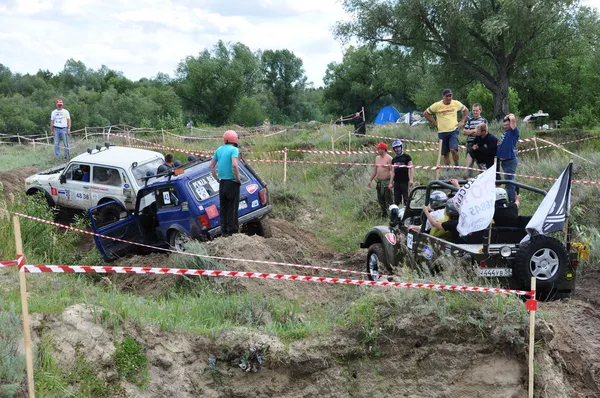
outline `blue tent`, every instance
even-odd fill
[[[390,106],[386,106],[381,109],[379,113],[375,119],[374,124],[396,123],[400,117],[400,113],[394,107]]]

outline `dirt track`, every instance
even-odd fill
[[[219,397],[273,396],[286,397],[375,397],[398,396],[423,397],[526,397],[527,369],[522,348],[497,337],[503,325],[492,325],[491,338],[484,340],[472,330],[456,328],[451,322],[442,323],[435,317],[408,316],[397,320],[393,328],[382,332],[380,355],[365,355],[353,331],[336,331],[330,337],[317,337],[286,345],[273,336],[258,334],[242,329],[230,330],[213,339],[164,333],[151,328],[140,329],[126,323],[116,336],[94,320],[89,308],[77,304],[60,315],[34,316],[34,336],[36,340],[46,334],[64,337],[57,340],[57,360],[61,363],[71,363],[76,352],[72,349],[82,343],[89,360],[101,366],[101,376],[110,381],[116,376],[109,365],[115,339],[126,333],[134,336],[145,346],[151,365],[152,382],[145,392],[125,384],[124,396],[154,397],[165,396],[191,397],[196,396]],[[600,278],[600,270],[584,269],[580,276],[575,296],[569,300],[541,304],[540,309],[550,315],[547,332],[541,333],[545,340],[536,350],[536,360],[541,365],[535,386],[541,397],[600,397],[600,297],[597,288]],[[284,220],[273,220],[274,240],[237,235],[229,239],[217,239],[206,245],[211,254],[253,259],[264,259],[363,270],[364,253],[342,256],[324,247],[315,236]],[[318,286],[309,290],[303,284],[295,285],[280,281],[271,282],[244,280],[236,283],[238,289],[291,298],[303,297],[305,305],[335,299],[330,286]],[[161,294],[177,279],[145,277],[142,284],[135,275],[109,276],[117,287],[142,295]],[[269,350],[271,360],[257,373],[242,372],[238,366],[240,356],[251,346]],[[37,170],[29,167],[0,173],[6,193],[22,190],[22,180]],[[122,260],[119,265],[160,265],[169,259],[165,254],[154,254],[147,256],[137,256]],[[220,357],[216,372],[208,367],[208,357]],[[257,270],[257,265],[240,263],[234,267],[240,270]],[[282,272],[279,266],[260,266],[261,272]],[[285,273],[312,274],[292,269],[284,269]],[[538,328],[546,328],[545,322],[539,319]],[[517,333],[526,334],[526,324]]]

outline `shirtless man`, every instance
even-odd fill
[[[375,165],[369,181],[368,186],[370,189],[373,179],[377,178],[377,198],[382,211],[382,218],[388,218],[388,209],[391,204],[393,204],[392,191],[389,187],[391,174],[392,157],[387,152],[387,144],[381,142],[375,147],[379,151],[375,161]]]

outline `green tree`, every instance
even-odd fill
[[[570,38],[573,19],[573,6],[579,3],[573,0],[529,0],[525,1],[479,0],[466,1],[430,0],[344,0],[345,11],[356,17],[351,22],[339,22],[335,30],[338,37],[344,39],[356,38],[363,42],[391,44],[412,52],[429,54],[449,70],[453,69],[484,85],[493,95],[493,114],[496,119],[509,112],[509,81],[523,66],[536,61],[556,56]]]
[[[325,85],[324,98],[328,111],[336,114],[340,113],[349,114],[358,111],[363,107],[368,110],[378,110],[383,106],[393,103],[401,107],[413,108],[414,104],[409,97],[409,92],[414,85],[411,76],[412,64],[402,52],[390,47],[382,49],[378,49],[373,46],[365,46],[357,48],[350,47],[345,53],[341,63],[330,63],[327,68],[324,80]]]
[[[262,67],[264,75],[264,79],[267,89],[271,91],[275,99],[275,105],[281,114],[288,117],[292,116],[299,99],[299,94],[304,90],[307,78],[306,78],[303,66],[303,61],[292,52],[286,49],[284,50],[267,50],[262,55]]]
[[[222,124],[226,123],[240,100],[246,93],[254,90],[254,84],[257,74],[258,62],[248,47],[240,43],[228,45],[220,41],[211,51],[205,50],[197,57],[188,57],[179,64],[176,73],[176,92],[181,98],[185,109],[192,117],[197,115],[205,122],[216,124]]]

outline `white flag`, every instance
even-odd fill
[[[569,163],[542,201],[538,208],[525,228],[528,234],[520,243],[523,243],[529,240],[531,236],[541,234],[545,235],[552,232],[560,231],[565,225],[566,218],[570,213],[571,188],[572,170],[572,163]]]
[[[458,231],[461,235],[465,236],[473,232],[480,231],[488,227],[493,219],[495,208],[495,190],[496,166],[490,168],[478,176],[475,180],[464,185],[458,192],[453,199],[459,213]]]

